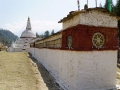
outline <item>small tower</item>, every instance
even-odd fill
[[[23,51],[28,52],[30,48],[30,43],[32,40],[32,39],[36,37],[34,33],[32,32],[31,27],[30,18],[28,17],[27,23],[26,30],[23,31],[20,38],[18,39],[17,40],[14,44],[13,42],[11,46],[9,49],[9,51],[18,52],[22,52]]]
[[[27,22],[26,30],[31,30],[31,25],[29,16]]]
[[[23,31],[21,35],[21,38],[35,38],[36,37],[34,33],[32,31],[30,20],[29,16],[27,22],[26,30]]]

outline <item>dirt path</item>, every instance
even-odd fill
[[[42,74],[40,73],[39,72],[37,67],[35,63],[30,59],[28,54],[23,52],[15,53],[0,52],[0,90],[60,90],[58,84],[55,83],[53,77],[49,75],[49,74],[41,64],[39,64],[39,68],[40,72],[42,72]],[[34,58],[33,60],[35,61]]]

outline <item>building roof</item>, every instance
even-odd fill
[[[32,32],[31,27],[30,18],[28,17],[27,23],[26,30],[23,31],[21,35],[21,38],[32,38],[36,37],[34,33]]]
[[[66,16],[68,17],[65,17],[58,22],[59,23],[60,23],[64,22],[68,20],[81,13],[83,13],[95,10],[108,14],[111,16],[116,17],[119,21],[120,19],[120,17],[119,17],[113,13],[112,13],[107,10],[106,9],[97,7],[98,8],[91,8],[85,9],[78,11],[79,10],[75,11],[68,12],[70,13]]]

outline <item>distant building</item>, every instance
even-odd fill
[[[34,33],[32,32],[31,27],[30,19],[28,16],[27,27],[26,25],[26,30],[23,31],[19,39],[15,40],[17,41],[13,43],[12,42],[11,47],[8,48],[8,51],[15,52],[29,51],[30,47],[30,43],[33,39],[34,38],[36,37]]]

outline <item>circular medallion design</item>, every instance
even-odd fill
[[[103,45],[105,41],[104,36],[104,35],[98,32],[94,34],[92,38],[92,42],[95,47],[97,48],[101,48]]]
[[[70,49],[72,46],[72,36],[68,36],[67,41],[67,45]]]

